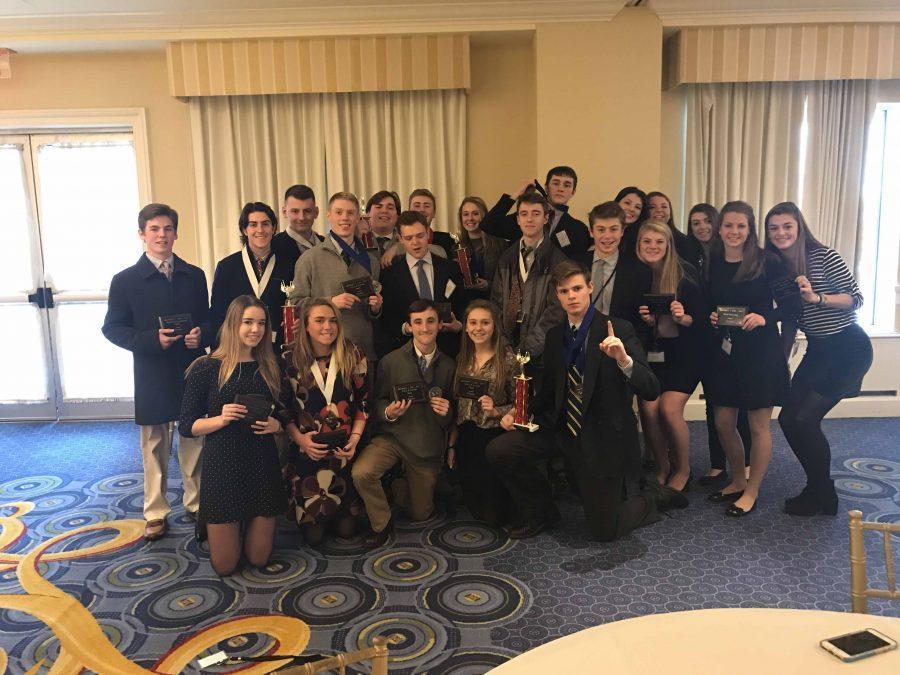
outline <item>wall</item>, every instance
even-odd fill
[[[684,126],[685,86],[671,90],[662,92],[661,103],[660,175],[658,189],[667,195],[672,202],[675,224],[684,231],[686,226],[686,212],[692,205],[683,206],[684,178]]]
[[[579,175],[579,188],[571,204],[573,213],[582,219],[594,204],[613,198],[621,187],[634,184],[650,189],[658,185],[660,177],[662,26],[656,14],[642,8],[626,8],[610,22],[586,22],[574,24],[541,24],[536,29],[537,135],[537,165],[542,168],[564,163],[573,165]]]
[[[198,260],[194,223],[195,219],[194,183],[190,144],[190,128],[187,104],[172,98],[168,91],[166,57],[164,51],[139,52],[52,54],[20,54],[12,57],[13,78],[0,80],[0,110],[106,108],[139,107],[146,108],[147,114],[152,190],[152,199],[168,202],[179,212],[179,240],[175,248],[179,254],[192,263]]]
[[[536,129],[535,54],[532,33],[472,35],[470,49],[471,85],[468,97],[467,193],[482,196],[490,207],[502,193],[512,191],[526,179],[540,177],[536,163]]]

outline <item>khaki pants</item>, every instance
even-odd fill
[[[167,486],[167,470],[175,432],[175,422],[156,425],[141,425],[141,447],[144,475],[144,516],[147,521],[164,519],[171,510],[166,494]],[[200,457],[203,443],[202,438],[188,438],[180,437],[178,443],[178,455],[183,483],[183,504],[186,511],[196,512],[199,507],[199,487],[201,471]]]
[[[399,462],[403,462],[406,478],[396,480],[392,486],[395,500],[412,520],[419,521],[429,518],[434,511],[434,491],[439,471],[437,467],[418,465],[405,461],[399,446],[388,437],[380,436],[373,439],[369,445],[364,448],[354,463],[352,469],[353,482],[364,503],[373,531],[382,532],[391,519],[391,511],[381,483],[382,476],[392,467]]]

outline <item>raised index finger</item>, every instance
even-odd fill
[[[611,320],[607,320],[608,336],[611,337],[615,337],[614,332],[613,326]]]

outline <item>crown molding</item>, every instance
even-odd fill
[[[737,26],[760,25],[830,23],[888,23],[900,21],[900,9],[880,10],[841,10],[808,8],[776,9],[755,11],[737,10],[704,11],[694,10],[666,11],[656,7],[651,7],[658,15],[664,27],[671,28],[710,26]]]

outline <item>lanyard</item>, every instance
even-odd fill
[[[600,297],[605,289],[613,280],[616,275],[619,263],[621,259],[621,254],[613,270],[609,276],[604,282],[600,288],[596,293],[592,299],[591,305],[594,305]]]
[[[251,288],[258,299],[260,299],[266,288],[272,275],[275,266],[276,256],[272,253],[261,278],[257,281],[255,272],[252,265],[248,249],[246,247],[242,249],[242,257],[246,275],[247,275]]]
[[[327,380],[323,378],[318,362],[315,362],[311,368],[311,370],[317,385],[324,397],[326,406],[330,405],[332,400],[338,368],[336,366],[332,367],[334,362],[334,355],[332,352],[327,369]]]
[[[368,254],[364,250],[361,254],[358,250],[362,250],[362,245],[355,237],[353,247],[349,246],[344,240],[335,235],[333,231],[328,232],[335,243],[339,246],[341,251],[361,265],[365,270],[371,274],[371,261]]]

